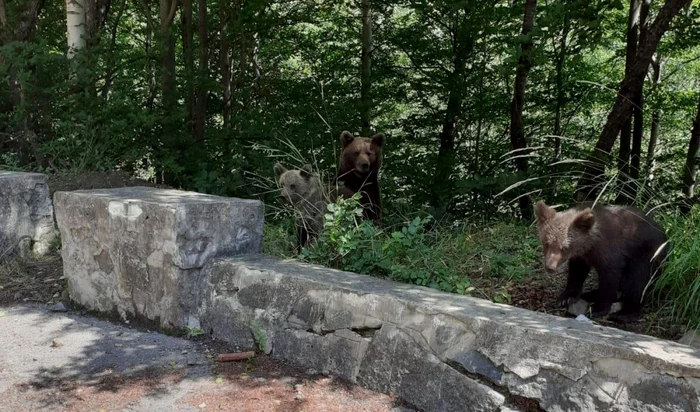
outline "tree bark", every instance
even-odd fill
[[[645,167],[647,176],[651,178],[653,171],[655,153],[660,130],[660,109],[656,107],[652,110],[651,121],[650,139],[649,139],[646,157],[646,163]],[[658,87],[660,79],[661,69],[661,60],[658,54],[652,60],[653,77],[652,75],[652,91]]]
[[[556,58],[556,62],[555,69],[556,73],[555,77],[556,89],[556,101],[554,125],[553,131],[554,141],[554,152],[553,159],[555,163],[561,159],[562,145],[561,137],[562,133],[561,123],[563,115],[563,109],[565,105],[564,80],[564,75],[563,71],[567,53],[567,39],[570,29],[570,18],[568,10],[566,8],[564,11],[563,23],[559,45],[559,49]]]
[[[160,29],[161,41],[163,42],[165,51],[161,59],[161,64],[162,68],[161,79],[163,98],[163,106],[166,111],[172,110],[177,103],[176,91],[175,64],[175,40],[170,31],[170,27],[176,13],[178,4],[178,0],[160,0]]]
[[[226,131],[231,126],[231,68],[230,51],[228,33],[230,14],[228,7],[230,3],[220,0],[219,5],[220,31],[220,64],[223,111],[223,126]]]
[[[631,197],[628,190],[630,171],[630,162],[632,131],[632,118],[630,117],[623,125],[620,132],[620,143],[618,155],[618,186],[617,190],[618,194],[616,203],[629,203]],[[625,77],[628,76],[634,64],[637,52],[637,48],[639,41],[639,25],[641,4],[641,0],[630,0],[627,28],[626,41]]]
[[[185,105],[187,111],[186,124],[190,133],[193,133],[193,125],[195,106],[194,62],[194,56],[193,45],[194,41],[193,20],[193,11],[192,0],[182,0],[182,29],[183,53],[185,70],[185,74],[184,78],[186,86]]]
[[[697,183],[697,165],[698,157],[700,154],[700,99],[699,99],[695,118],[693,123],[693,127],[691,133],[686,160],[683,170],[683,176],[682,180],[683,186],[683,192],[687,199],[692,199],[695,195],[695,187]]]
[[[527,148],[527,144],[524,133],[523,118],[523,109],[527,79],[528,73],[532,64],[530,57],[532,50],[532,40],[530,33],[534,24],[537,2],[536,0],[526,0],[525,2],[522,35],[525,39],[521,44],[521,51],[516,72],[513,97],[510,107],[510,138],[512,149],[519,151],[515,159],[516,168],[524,177],[528,170],[528,163],[527,158],[523,156],[522,150]],[[532,209],[529,195],[521,194],[518,199],[521,216],[524,220],[532,220]]]
[[[371,89],[371,63],[372,31],[371,0],[362,0],[361,6],[362,8],[362,36],[361,59],[361,86],[360,109],[362,128],[362,136],[371,136],[371,99],[370,95]]]
[[[199,0],[198,11],[198,27],[199,49],[198,87],[197,89],[195,115],[194,133],[196,142],[200,143],[204,142],[205,138],[206,110],[207,95],[208,59],[207,22],[207,11],[206,0]]]
[[[640,89],[633,104],[633,119],[632,148],[631,153],[630,188],[632,197],[636,197],[640,186],[639,177],[640,179],[640,172],[641,152],[643,135],[644,119],[644,91],[642,82]],[[640,15],[639,22],[640,31],[639,44],[645,41],[648,26],[647,21],[649,12],[650,0],[641,0]]]
[[[71,59],[78,50],[82,50],[86,44],[86,24],[85,26],[86,13],[85,0],[66,0],[67,41],[68,45],[67,57]]]
[[[105,26],[111,5],[111,0],[80,0],[84,2],[85,10],[85,30],[87,38],[87,47],[92,47],[98,44],[100,38],[99,34],[103,27]]]
[[[654,22],[650,25],[645,37],[645,42],[639,46],[634,65],[623,81],[616,99],[594,149],[590,156],[590,162],[587,162],[577,186],[575,197],[579,201],[595,198],[603,186],[602,177],[610,155],[610,151],[622,127],[631,115],[632,101],[635,101],[640,91],[653,55],[656,50],[662,36],[668,29],[673,18],[690,0],[667,0],[659,12]]]

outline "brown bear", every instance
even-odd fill
[[[615,316],[624,321],[639,319],[642,314],[642,300],[649,282],[660,272],[660,263],[665,259],[667,238],[662,228],[655,223],[650,215],[632,207],[583,204],[559,213],[541,201],[535,205],[538,235],[543,246],[545,266],[548,273],[558,273],[568,265],[567,285],[560,296],[560,303],[565,306],[582,298],[593,303],[593,317],[607,316],[620,291],[622,296],[622,310]],[[581,295],[584,282],[592,267],[598,274],[598,289]]]
[[[304,165],[300,170],[288,170],[278,162],[274,166],[274,171],[277,184],[280,189],[280,197],[295,208],[295,221],[297,240],[297,248],[300,250],[318,235],[324,226],[324,216],[327,209],[327,203],[323,188],[319,177],[315,176],[310,165]]]
[[[341,150],[338,173],[336,177],[336,189],[341,197],[350,198],[357,192],[361,193],[361,204],[363,208],[363,218],[372,220],[377,225],[381,223],[382,211],[378,173],[382,163],[382,149],[385,138],[384,134],[380,133],[376,134],[370,138],[364,137],[354,137],[349,131],[343,131],[340,136]]]

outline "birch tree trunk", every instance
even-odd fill
[[[67,41],[68,45],[67,57],[70,59],[74,56],[77,51],[83,49],[86,44],[86,17],[85,0],[66,0]]]

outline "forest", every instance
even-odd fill
[[[119,171],[160,185],[218,195],[262,199],[266,207],[266,252],[552,313],[564,314],[552,303],[565,276],[545,275],[532,212],[536,200],[563,206],[586,200],[650,208],[669,235],[671,248],[661,276],[649,293],[650,307],[640,332],[669,337],[677,336],[680,327],[700,326],[700,205],[696,187],[700,144],[700,0],[394,0],[384,1],[360,0],[65,0],[0,0],[0,168],[68,176],[91,172]],[[357,205],[352,199],[328,206],[324,231],[315,244],[295,252],[292,211],[279,200],[272,167],[277,161],[292,169],[308,163],[326,179],[335,175],[340,151],[339,136],[344,129],[365,137],[380,131],[386,135],[380,179],[384,217],[381,227],[356,221]]]

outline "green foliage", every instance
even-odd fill
[[[689,326],[696,328],[700,326],[700,206],[694,206],[687,216],[675,214],[664,215],[663,222],[669,237],[670,250],[662,269],[662,274],[653,285],[653,294],[658,305],[668,309],[672,315],[680,322],[689,323]]]

